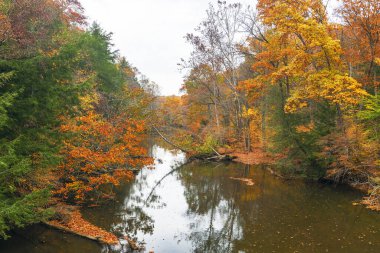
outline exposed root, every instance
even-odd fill
[[[325,179],[341,184],[346,184],[356,189],[366,193],[370,193],[370,195],[364,198],[360,203],[364,205],[369,209],[376,211],[380,211],[380,187],[378,184],[371,182],[371,179],[374,175],[370,173],[359,170],[345,169],[334,169],[327,171]]]
[[[375,211],[380,211],[380,186],[378,186],[371,190],[371,194],[367,197],[364,198],[361,203],[367,206],[367,208],[368,208]]]

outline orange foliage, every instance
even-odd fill
[[[287,96],[284,108],[287,113],[294,113],[303,108],[309,106],[310,101],[317,101],[324,100],[345,109],[358,105],[363,97],[368,95],[356,80],[341,70],[343,64],[341,58],[343,52],[338,41],[332,38],[329,33],[330,28],[322,2],[318,0],[297,1],[293,0],[279,1],[260,0],[258,4],[258,11],[263,24],[274,28],[265,34],[266,38],[261,44],[251,42],[251,50],[255,52],[256,62],[251,67],[260,74],[254,79],[254,83],[259,83],[286,86]],[[246,85],[249,90],[251,85]]]
[[[62,152],[65,158],[65,162],[61,165],[63,186],[55,192],[67,200],[72,200],[78,202],[83,202],[95,192],[101,194],[101,186],[109,184],[116,185],[123,179],[129,179],[133,177],[132,172],[128,169],[147,165],[151,163],[153,159],[147,157],[147,150],[141,147],[142,135],[145,130],[144,121],[129,119],[124,114],[110,119],[106,119],[97,113],[90,111],[85,115],[69,120],[61,127],[61,131],[73,135],[70,139],[65,142],[65,146]],[[102,196],[107,196],[103,192]]]
[[[83,218],[80,212],[77,208],[60,204],[59,204],[57,208],[57,212],[62,216],[67,217],[67,219],[59,220],[53,220],[48,222],[49,225],[59,229],[73,233],[82,236],[95,240],[95,239],[101,242],[106,244],[113,245],[120,243],[119,242],[118,238],[113,234],[102,229],[90,223]]]
[[[362,83],[368,86],[379,86],[376,70],[376,58],[380,56],[380,2],[377,0],[342,0],[342,6],[338,11],[347,25],[343,27],[341,34],[345,37],[342,39],[342,43],[345,50],[345,56],[351,67],[354,67],[359,74],[359,78]]]
[[[252,79],[249,79],[239,82],[238,89],[246,92],[247,94],[248,92],[248,98],[251,103],[252,103],[259,99],[263,96],[264,84],[261,82],[256,81],[258,80]]]

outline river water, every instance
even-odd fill
[[[380,214],[351,204],[361,198],[361,194],[347,187],[326,185],[293,181],[285,181],[275,177],[262,168],[233,163],[191,163],[181,166],[185,161],[184,154],[155,145],[152,150],[156,165],[154,170],[144,169],[138,174],[135,180],[118,188],[116,201],[100,207],[83,210],[83,216],[95,224],[120,236],[125,235],[144,243],[147,252],[152,251],[156,253],[187,252],[235,252],[239,253],[260,252],[380,252]],[[119,247],[106,247],[91,241],[40,226],[34,226],[20,232],[7,242],[0,242],[0,252],[21,253],[98,253],[129,252],[124,240]],[[252,178],[255,184],[251,187],[239,181],[230,178]]]

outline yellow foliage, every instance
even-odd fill
[[[99,94],[94,92],[95,93],[90,93],[85,95],[81,97],[80,96],[81,107],[83,110],[88,111],[92,110],[94,109],[94,105],[98,103],[99,99]]]
[[[358,104],[367,93],[355,79],[341,72],[341,59],[342,51],[339,41],[331,37],[329,33],[329,27],[322,2],[314,0],[298,1],[287,0],[281,1],[271,1],[261,0],[258,5],[260,15],[264,23],[272,28],[265,35],[268,43],[264,42],[260,45],[263,50],[257,54],[257,62],[253,65],[254,69],[260,73],[255,79],[242,82],[247,89],[255,89],[249,84],[256,83],[286,84],[290,92],[285,108],[286,112],[293,113],[309,105],[308,101],[326,100],[334,105],[338,105],[343,109],[347,109]]]

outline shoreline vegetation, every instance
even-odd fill
[[[60,218],[53,219],[46,222],[44,224],[55,229],[74,234],[91,240],[99,242],[103,244],[111,245],[115,245],[119,243],[119,239],[115,235],[100,228],[90,223],[83,218],[80,212],[80,208],[76,206],[72,206],[64,204],[60,204],[55,206],[55,216],[58,216]]]
[[[290,175],[284,174],[277,168],[278,161],[284,158],[283,155],[266,152],[261,148],[253,148],[248,152],[241,148],[240,149],[227,148],[219,147],[209,148],[209,151],[205,153],[194,151],[188,151],[191,149],[182,148],[163,133],[161,133],[156,127],[155,130],[163,140],[165,142],[175,148],[179,149],[188,155],[188,160],[191,161],[197,160],[204,161],[218,161],[216,162],[231,161],[249,165],[264,165],[264,168],[270,172],[274,176],[287,180],[306,178],[302,175]],[[380,211],[380,202],[378,196],[380,189],[378,185],[372,183],[367,179],[380,177],[380,171],[373,170],[369,172],[368,170],[364,180],[360,170],[357,175],[352,171],[346,171],[350,174],[342,177],[342,171],[338,169],[328,169],[322,177],[314,179],[322,183],[337,184],[342,184],[347,185],[365,194],[369,194],[360,201],[361,204],[374,211]],[[251,179],[245,178],[232,178],[233,180],[237,180],[250,185],[254,184]],[[359,203],[354,203],[352,204],[356,205]]]
[[[54,229],[56,229],[107,245],[118,245],[121,240],[126,240],[132,250],[141,250],[143,246],[139,246],[137,242],[128,238],[128,237],[119,238],[115,235],[103,229],[92,224],[84,219],[80,212],[80,206],[73,206],[61,203],[55,205],[55,219],[52,219],[44,223],[46,225]],[[301,177],[283,175],[276,170],[272,168],[275,164],[276,158],[257,149],[248,153],[243,151],[237,152],[238,151],[221,148],[217,151],[223,158],[216,158],[215,154],[203,155],[197,154],[188,157],[188,162],[199,161],[215,161],[220,162],[231,161],[243,164],[261,166],[259,165],[264,165],[263,169],[268,170],[272,176],[280,178],[284,180],[297,180]],[[364,193],[368,193],[370,189],[370,185],[365,183],[360,184],[352,182],[340,182],[340,184],[344,184]],[[365,197],[360,203],[366,206],[369,210],[380,211],[378,205],[373,203],[370,197]],[[322,183],[336,184],[334,171],[330,171],[324,178],[318,180]],[[248,186],[254,186],[255,182],[249,178],[236,178],[232,177],[229,179],[238,181]],[[353,205],[358,205],[359,203],[354,202]],[[168,142],[166,137],[163,141]],[[169,144],[172,145],[171,141]]]
[[[127,241],[129,247],[133,250],[140,250],[144,248],[138,245],[135,241],[126,236],[119,238],[114,234],[103,229],[95,225],[83,218],[79,206],[75,206],[61,203],[55,205],[55,214],[54,218],[42,223],[53,229],[72,234],[78,236],[100,243],[100,244],[114,246],[119,245],[121,240]]]
[[[347,176],[347,178],[343,180],[339,181],[340,176],[339,173],[342,173],[338,170],[331,169],[325,172],[327,174],[317,180],[322,183],[336,184],[340,184],[347,185],[365,194],[372,193],[363,198],[360,204],[363,204],[367,208],[374,211],[380,211],[380,202],[376,198],[375,194],[378,194],[379,188],[373,185],[369,182],[365,180],[355,180],[356,176],[355,175]],[[248,152],[240,152],[232,151],[226,152],[223,148],[219,152],[222,154],[227,154],[233,158],[232,161],[237,162],[248,165],[265,165],[265,169],[269,171],[272,175],[286,180],[297,179],[297,176],[290,176],[282,175],[278,170],[271,168],[274,167],[275,169],[276,160],[273,156],[266,154],[260,150],[256,149],[255,151]],[[374,173],[367,176],[374,178],[380,176],[380,172],[372,172]],[[356,201],[353,205],[357,205]]]
[[[49,227],[72,234],[107,245],[118,245],[121,240],[126,240],[132,250],[141,250],[143,246],[139,246],[137,242],[126,237],[120,238],[113,234],[85,220],[80,213],[80,206],[74,206],[61,203],[55,205],[55,218],[43,223]],[[280,174],[275,170],[271,169],[269,165],[275,165],[275,160],[262,152],[255,153],[254,151],[249,153],[232,151],[234,150],[218,149],[219,153],[224,157],[220,159],[216,159],[216,161],[231,161],[248,165],[265,165],[265,169],[269,171],[273,176],[288,180],[294,180],[298,177],[287,177]],[[368,185],[349,183],[346,184],[360,191],[367,193],[369,188]],[[249,186],[254,186],[255,182],[251,179],[247,178],[231,178],[229,179],[238,181]],[[376,204],[375,207],[367,196],[361,203],[367,206],[369,209],[378,211]],[[210,161],[209,157],[196,155],[189,157],[188,161],[201,160]],[[323,179],[334,184],[335,182],[333,173]],[[355,205],[358,203],[352,203]]]

